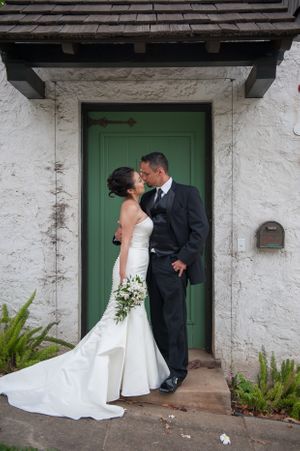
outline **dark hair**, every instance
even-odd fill
[[[160,166],[164,169],[167,174],[168,172],[168,161],[166,157],[163,153],[159,152],[153,152],[141,157],[141,161],[144,162],[149,163],[151,168],[155,169]]]
[[[121,167],[114,170],[112,174],[108,177],[107,181],[107,185],[109,190],[109,196],[118,195],[116,196],[124,197],[128,196],[128,189],[134,188],[134,183],[133,179],[134,169],[127,167]]]

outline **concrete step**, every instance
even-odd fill
[[[175,393],[169,394],[160,393],[159,390],[154,390],[148,395],[123,399],[132,403],[146,403],[185,410],[204,410],[212,413],[225,414],[231,414],[231,402],[230,391],[227,384],[219,361],[214,359],[211,355],[201,350],[190,350],[189,355],[189,368],[188,375],[182,385],[177,389]]]

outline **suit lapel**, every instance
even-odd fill
[[[168,222],[170,223],[171,221],[171,215],[174,202],[175,198],[176,188],[176,183],[173,181],[167,197],[167,202],[166,206]]]
[[[172,210],[175,198],[176,188],[176,182],[173,181],[167,197],[167,205],[166,203],[167,217],[170,223],[171,219]],[[156,189],[151,190],[148,194],[147,192],[147,197],[144,202],[144,210],[147,214],[147,215],[151,217],[151,209],[153,205],[156,191]]]
[[[155,189],[151,191],[150,191],[145,202],[145,211],[150,218],[151,216],[151,209],[153,205],[155,193],[156,191]]]

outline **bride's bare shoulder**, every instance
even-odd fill
[[[121,209],[127,210],[131,210],[134,211],[134,210],[138,211],[140,208],[139,204],[134,200],[132,199],[125,199],[122,204]]]
[[[129,216],[133,217],[138,216],[140,209],[140,208],[137,202],[131,199],[128,199],[124,200],[121,206],[121,210],[120,214],[121,218],[125,216]]]

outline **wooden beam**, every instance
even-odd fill
[[[146,52],[146,43],[144,42],[138,42],[134,43],[134,52],[138,54],[145,54]]]
[[[65,42],[63,42],[62,45],[62,49],[63,53],[71,55],[75,55],[77,53],[78,49],[78,45],[73,43]]]
[[[7,80],[19,91],[26,97],[29,99],[41,99],[45,98],[45,84],[31,68],[22,62],[11,62],[5,61],[6,70],[7,74]]]
[[[271,85],[274,81],[276,77],[276,73],[277,61],[275,58],[266,58],[255,63],[246,81],[245,86],[245,98],[262,98]]]
[[[135,50],[143,50],[143,45],[140,49],[132,44],[107,44],[97,43],[78,46],[78,51],[74,54],[63,53],[62,46],[58,44],[6,43],[0,43],[0,49],[6,53],[9,60],[22,60],[32,67],[70,67],[74,68],[95,67],[180,67],[184,66],[189,67],[252,66],[256,60],[261,60],[268,57],[277,57],[278,51],[270,41],[260,42],[221,43],[219,53],[208,53],[204,43],[173,43],[169,44],[157,43],[146,43],[146,53],[136,53]]]
[[[220,41],[207,41],[205,44],[206,51],[209,53],[218,53],[220,52],[220,48],[221,44]]]

